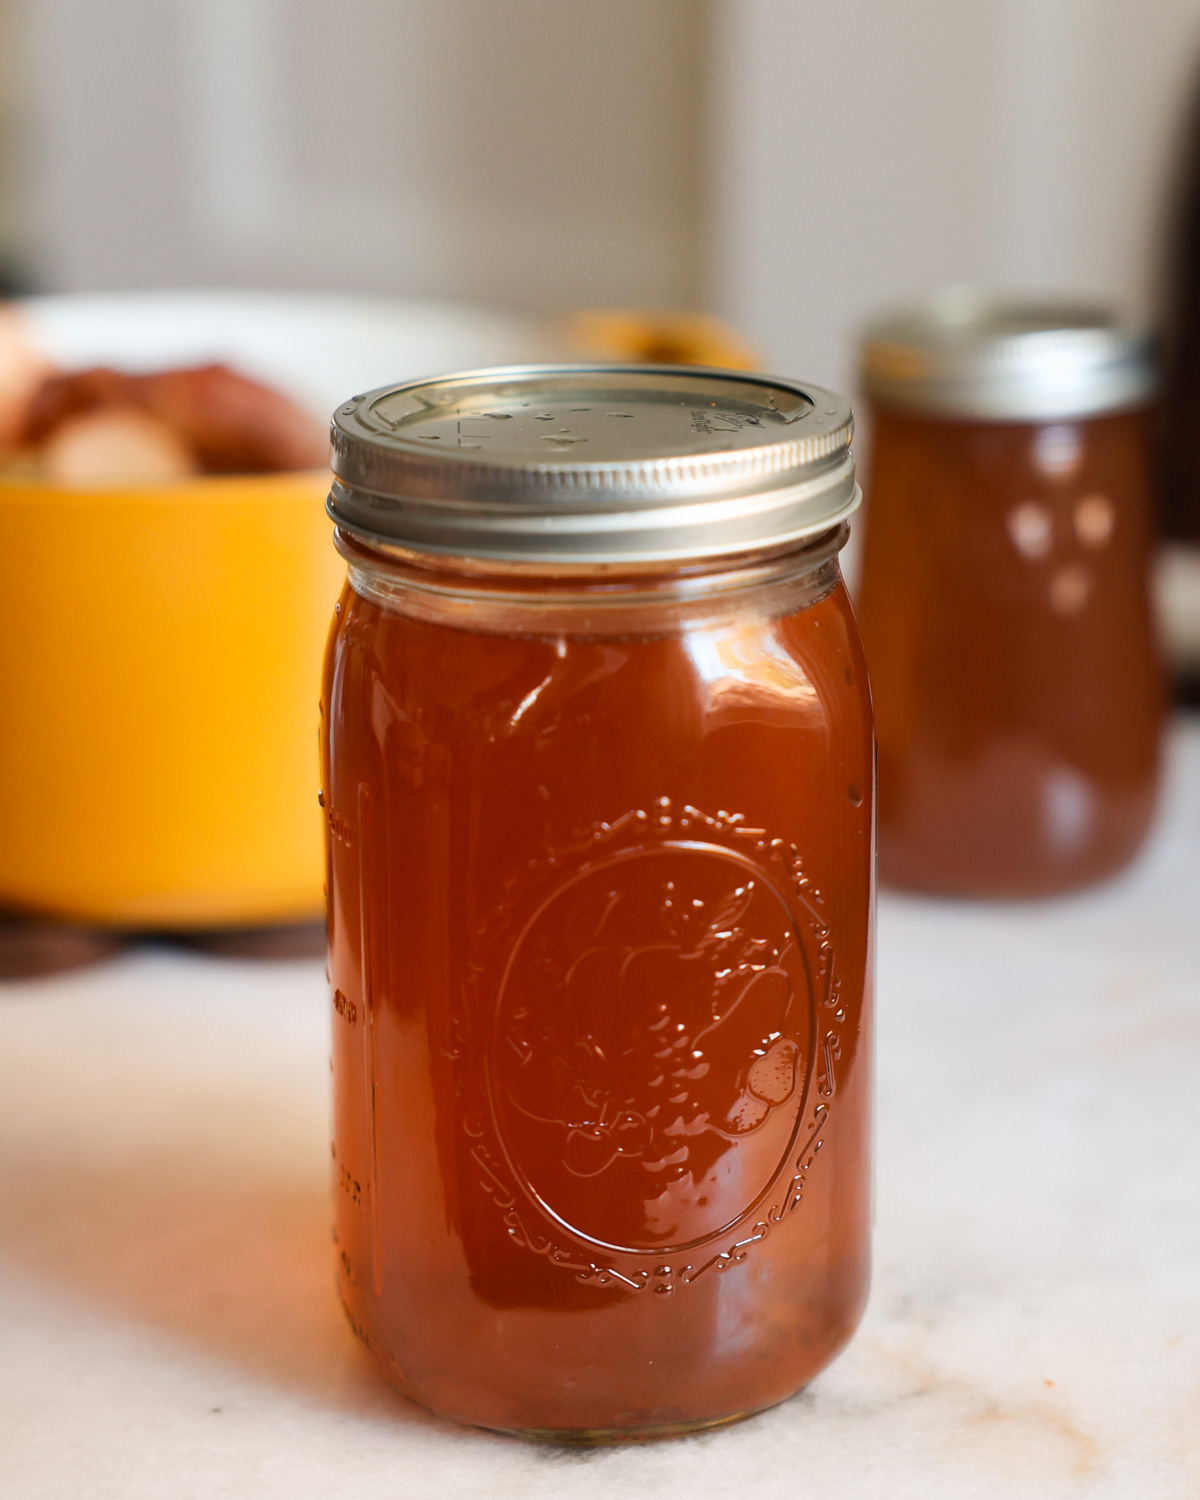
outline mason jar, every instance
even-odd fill
[[[338,1281],[349,1320],[389,1380],[417,1402],[465,1423],[558,1440],[599,1440],[683,1431],[727,1421],[780,1401],[808,1381],[850,1338],[867,1296],[870,1180],[873,772],[871,712],[863,654],[837,561],[857,499],[847,403],[823,389],[717,371],[583,366],[504,369],[374,391],[335,413],[331,513],[348,574],[328,645],[322,702],[323,802],[327,834]]]
[[[952,299],[880,322],[866,337],[862,375],[874,418],[859,612],[871,670],[878,738],[880,879],[918,890],[984,897],[1035,896],[1085,885],[1113,873],[1136,853],[1150,826],[1157,795],[1164,693],[1150,610],[1149,365],[1146,343],[1099,308],[992,304]]]

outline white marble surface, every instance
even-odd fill
[[[575,1455],[457,1429],[421,1414],[380,1385],[345,1326],[333,1295],[327,1204],[327,1002],[318,964],[256,966],[144,949],[83,975],[0,987],[0,1496],[37,1497],[560,1497],[1163,1497],[1200,1496],[1200,722],[1175,733],[1169,798],[1156,842],[1134,870],[1104,891],[1041,906],[974,907],[888,898],[881,903],[877,1266],[869,1314],[851,1348],[800,1397],[749,1423],[691,1440]]]

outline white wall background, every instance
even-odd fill
[[[347,287],[469,296],[528,306],[625,301],[690,302],[702,296],[699,118],[705,8],[699,0],[48,0],[5,0],[22,6],[36,116],[35,276],[48,289],[91,289],[186,283]]]
[[[817,7],[790,0],[713,0],[710,94],[712,296],[715,304],[757,340],[770,366],[852,390],[856,330],[880,306],[952,284],[1097,294],[1145,314],[1156,296],[1163,199],[1185,101],[1200,81],[1200,2],[1187,0],[843,0]]]
[[[21,220],[33,278],[47,289],[219,284],[347,287],[481,298],[517,305],[711,304],[753,336],[769,366],[852,388],[855,330],[878,306],[953,282],[1096,293],[1145,309],[1152,303],[1163,194],[1184,97],[1200,80],[1200,0],[634,0],[0,0],[23,21],[27,209]]]

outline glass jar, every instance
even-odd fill
[[[565,1441],[633,1437],[715,1425],[787,1398],[851,1336],[867,1294],[869,1229],[873,762],[869,696],[859,639],[836,561],[856,499],[847,406],[826,392],[718,372],[573,367],[489,372],[369,394],[336,413],[332,513],[349,572],[328,647],[322,706],[333,1028],[335,1198],[340,1293],[352,1324],[395,1386],[436,1412],[486,1427]]]
[[[873,406],[874,426],[859,612],[871,668],[879,757],[879,855],[881,880],[912,889],[976,896],[1033,896],[1082,886],[1110,874],[1132,857],[1150,827],[1157,793],[1163,690],[1149,603],[1150,529],[1147,403],[1151,384],[1145,344],[1093,308],[987,305],[952,300],[880,323],[865,342],[864,384]]]

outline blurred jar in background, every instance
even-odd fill
[[[1104,878],[1131,858],[1147,834],[1156,801],[1163,692],[1149,605],[1148,401],[1152,382],[1145,343],[1095,307],[987,305],[958,296],[890,318],[869,330],[864,349],[864,386],[876,415],[859,610],[875,699],[879,763],[880,878],[899,886],[952,894],[1017,897],[1062,891]]]

